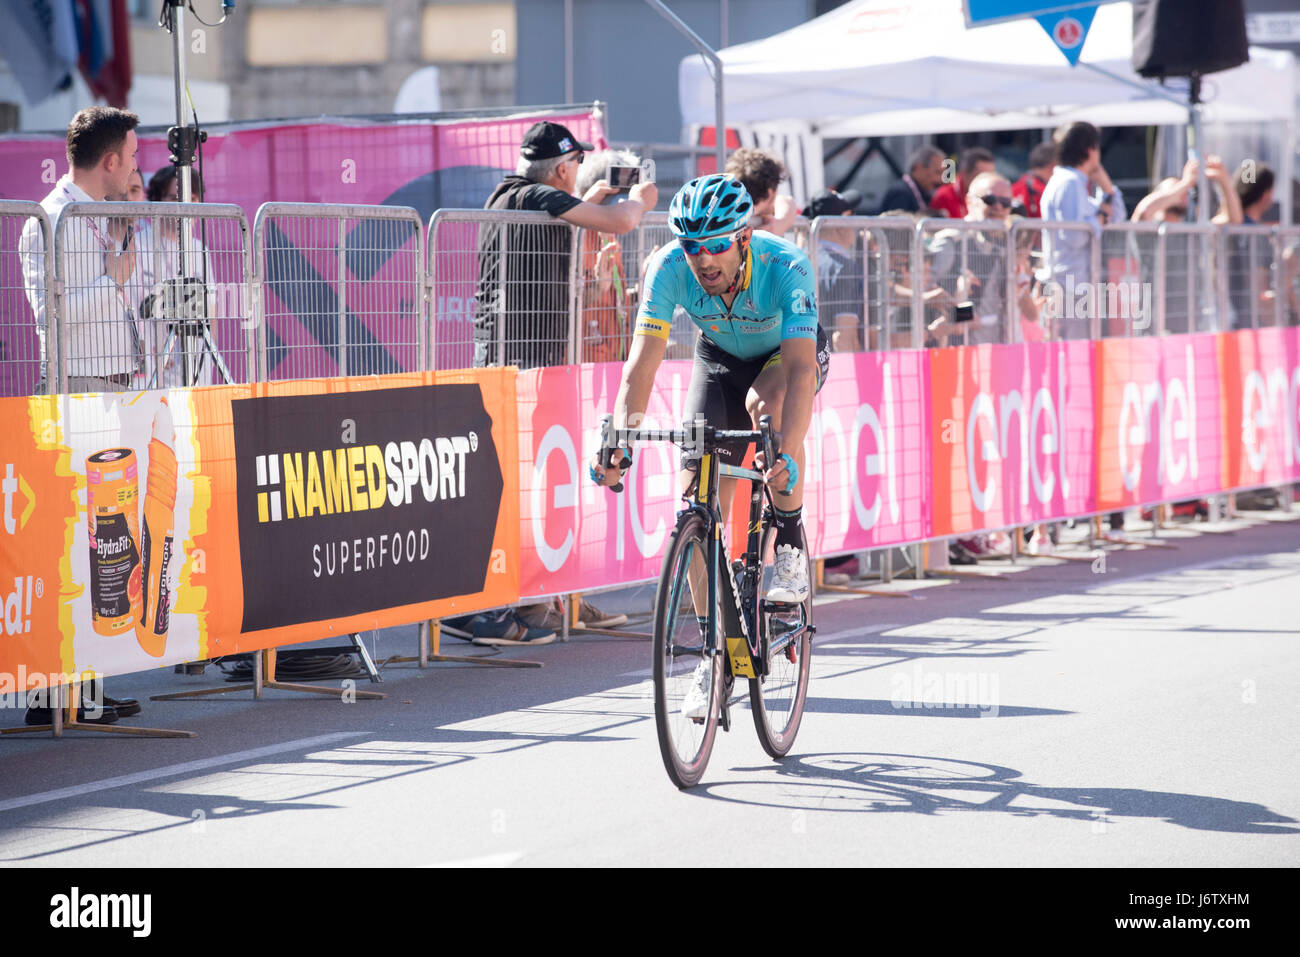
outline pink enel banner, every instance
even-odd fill
[[[1064,342],[956,347],[931,351],[929,369],[931,406],[927,429],[934,467],[925,489],[932,497],[934,537],[1020,525],[1094,511],[1094,474],[1092,342]]]
[[[1220,336],[1212,333],[1137,339],[1107,339],[1094,343],[1098,394],[1096,404],[1098,509],[1104,511],[1132,506],[1189,499],[1220,491],[1224,486],[1224,410],[1218,350]]]
[[[517,388],[520,430],[521,546],[521,598],[558,594],[656,578],[679,507],[679,449],[669,443],[648,443],[638,446],[621,495],[592,485],[586,466],[596,447],[598,418],[613,409],[623,368],[620,362],[533,370],[520,373]],[[817,400],[805,448],[808,473],[806,498],[813,554],[824,555],[925,539],[928,525],[925,495],[928,451],[925,440],[926,352],[903,352],[833,355],[830,374]],[[647,412],[647,427],[680,428],[691,366],[689,361],[668,361],[661,365]]]
[[[1224,487],[1237,488],[1300,481],[1300,327],[1284,327],[1225,333],[1220,338],[1220,377],[1224,388],[1225,440]]]
[[[521,505],[521,598],[558,594],[656,578],[680,501],[678,489],[679,448],[667,443],[646,443],[637,448],[621,494],[593,485],[587,474],[587,465],[598,444],[597,431],[600,415],[613,411],[622,372],[621,362],[535,369],[519,373],[517,384]],[[646,414],[646,427],[679,428],[691,369],[690,361],[674,360],[661,365]]]
[[[812,553],[821,556],[924,540],[930,525],[927,503],[929,448],[926,438],[926,404],[928,400],[927,354],[911,351],[832,354],[829,375],[816,400],[806,445],[805,511],[811,519],[805,524]]]

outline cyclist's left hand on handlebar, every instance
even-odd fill
[[[779,451],[779,443],[774,463],[770,469],[766,466],[765,458],[761,450],[756,452],[754,462],[755,468],[761,471],[766,471],[765,480],[768,485],[781,494],[788,495],[792,493],[799,480],[799,471],[797,465],[791,456]]]
[[[786,453],[778,453],[774,464],[766,473],[766,483],[782,495],[790,495],[799,481],[799,469],[792,457]],[[756,465],[761,457],[756,455]]]

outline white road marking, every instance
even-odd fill
[[[309,748],[372,734],[368,731],[333,733],[171,765],[146,771],[106,778],[80,785],[42,792],[0,802],[0,812],[76,797],[105,790],[240,762],[294,750]]]

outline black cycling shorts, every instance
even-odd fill
[[[767,355],[752,359],[741,359],[725,351],[703,335],[697,337],[692,374],[684,407],[684,417],[688,427],[700,413],[710,426],[730,430],[752,430],[754,426],[746,406],[747,395],[753,383],[763,370],[782,361],[780,347]],[[830,351],[829,337],[819,324],[817,334],[817,392],[822,387],[828,374]],[[740,466],[747,446],[720,448],[719,457],[725,464]],[[681,468],[695,470],[697,460],[683,453]]]

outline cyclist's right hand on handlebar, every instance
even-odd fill
[[[631,465],[632,461],[629,450],[624,449],[617,449],[609,467],[602,467],[602,454],[598,451],[589,462],[588,473],[589,477],[596,485],[611,487],[621,487],[621,481],[624,474]]]

